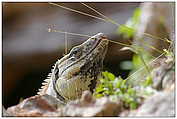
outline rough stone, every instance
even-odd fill
[[[55,98],[51,96],[47,95],[36,95],[38,96],[34,96],[26,99],[17,105],[15,106],[13,106],[7,109],[7,112],[12,114],[14,116],[47,116],[46,113],[50,113],[49,117],[52,113],[53,112],[57,112],[57,108],[58,108],[63,105]]]
[[[7,111],[4,107],[3,105],[2,107],[2,116],[4,117],[8,117],[13,116],[11,114],[7,112]]]
[[[165,92],[160,92],[156,94],[151,97],[150,97],[146,100],[145,101],[136,111],[130,111],[129,114],[125,115],[121,114],[122,116],[139,117],[139,116],[142,117],[174,117],[175,115],[175,100],[174,93],[175,95],[174,91],[167,92],[163,91]]]
[[[107,97],[104,97],[99,99],[95,99],[91,96],[90,92],[86,91],[82,96],[83,97],[79,100],[73,101],[67,104],[65,108],[64,106],[63,112],[64,116],[80,116],[87,117],[104,116],[116,116],[119,112],[120,114],[121,108],[121,102],[119,101],[115,102],[111,101],[111,99]]]
[[[54,117],[73,116],[77,117],[77,116],[81,117],[85,117],[104,116],[116,116],[121,110],[122,104],[119,100],[115,101],[111,100],[111,98],[107,97],[105,97],[98,99],[93,98],[91,93],[89,91],[85,91],[82,96],[81,99],[79,99],[71,101],[64,106],[55,98],[51,96],[47,95],[34,96],[26,99],[24,100],[19,104],[15,106],[11,107],[7,109],[7,112],[12,114],[14,116],[28,116],[32,117],[36,116],[45,117]]]
[[[153,81],[153,86],[152,84],[153,88],[154,88],[158,90],[161,90],[170,88],[173,83],[174,85],[175,78],[174,63],[172,59],[170,62],[165,62],[169,59],[163,58],[165,59],[160,59],[158,63],[159,63],[159,66],[153,69],[152,73]]]

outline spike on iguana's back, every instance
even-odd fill
[[[39,95],[46,94],[47,88],[48,90],[49,82],[43,82],[41,87],[37,93]]]
[[[52,73],[53,72],[49,73],[46,79],[42,82],[42,86],[41,87],[37,93],[39,95],[46,94],[46,92],[48,88],[51,78],[52,74]],[[53,65],[53,67],[54,67],[54,66]],[[53,69],[52,68],[52,70],[53,70]]]

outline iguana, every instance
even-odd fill
[[[86,90],[90,90],[93,93],[94,90],[98,81],[97,79],[100,74],[101,70],[103,66],[103,62],[105,55],[107,51],[108,44],[108,40],[104,34],[102,33],[98,33],[90,38],[82,44],[71,49],[70,53],[66,55],[62,58],[56,62],[51,72],[46,80],[44,80],[43,86],[39,90],[38,94],[46,94],[51,95],[57,98],[61,101],[65,103],[69,101],[69,100],[73,100],[78,98],[81,96],[82,92]]]

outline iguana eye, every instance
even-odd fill
[[[92,38],[92,40],[96,40],[96,38]]]
[[[81,56],[82,52],[80,48],[79,47],[75,47],[77,48],[72,49],[70,55],[71,59],[72,57],[76,58],[79,58]]]
[[[72,50],[74,51],[70,52],[73,54],[77,54],[77,53],[79,50],[80,49],[76,48]]]
[[[70,53],[70,56],[72,56],[76,54],[77,54],[77,53],[79,50],[79,48],[73,48]]]

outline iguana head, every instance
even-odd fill
[[[90,90],[92,93],[97,83],[97,79],[100,73],[103,66],[103,61],[107,50],[108,42],[107,38],[106,37],[103,33],[98,33],[90,38],[82,44],[71,49],[70,53],[64,56],[64,57],[57,61],[54,68],[52,72],[51,78],[53,86],[58,98],[62,98],[64,100],[70,100],[75,99],[81,96],[82,92],[85,90]]]
[[[96,63],[94,64],[99,66],[97,67],[102,67],[102,63],[104,59],[105,55],[107,49],[108,41],[103,33],[99,33],[94,36],[93,36],[86,41],[82,44],[78,46],[72,48],[69,54],[64,57],[57,62],[59,63],[57,63],[59,71],[58,74],[59,77],[67,77],[68,80],[74,76],[78,75],[79,72],[81,76],[82,75],[81,72],[84,72],[91,68],[91,64]],[[95,70],[97,69],[92,69]],[[84,73],[83,75],[85,75]]]

